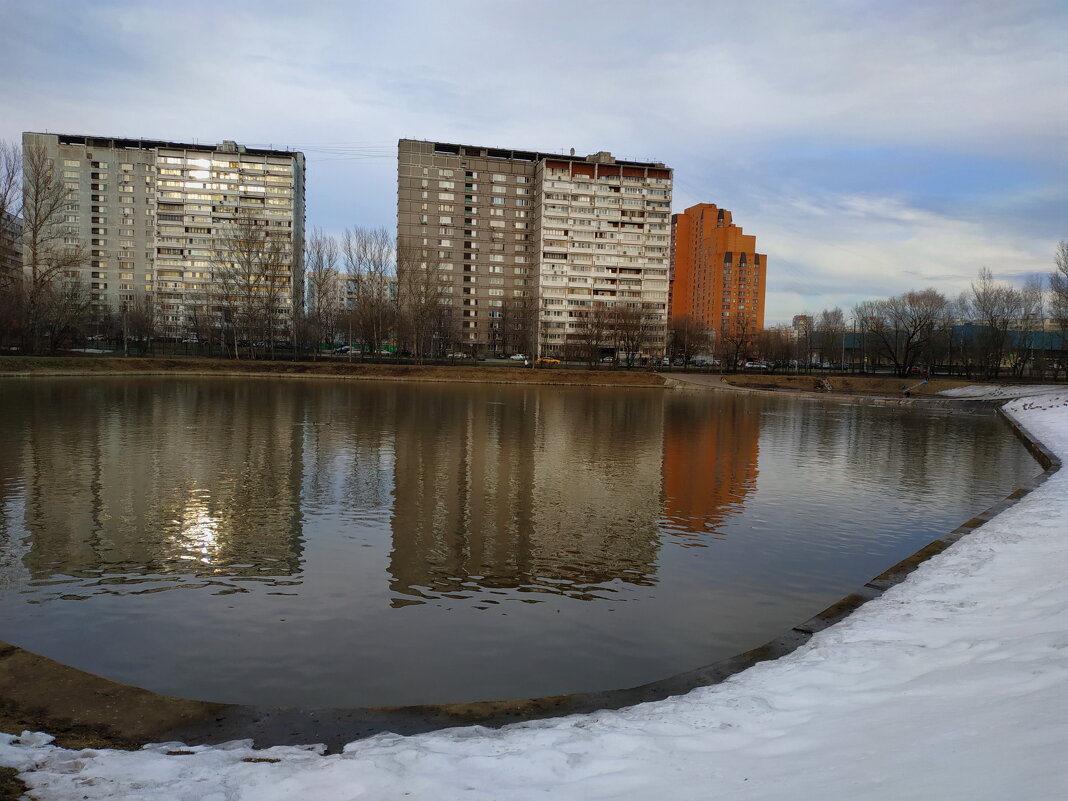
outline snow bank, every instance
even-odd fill
[[[939,395],[958,398],[1005,400],[1024,397],[1063,393],[1066,388],[1056,385],[1030,385],[1010,386],[988,385],[970,385],[941,391]]]
[[[1064,469],[1009,509],[921,567],[906,580],[785,658],[756,666],[715,687],[698,689],[684,696],[617,711],[513,725],[504,729],[462,728],[409,737],[382,735],[348,745],[342,754],[323,756],[321,747],[253,749],[247,740],[214,747],[156,745],[134,752],[59,749],[42,733],[0,737],[0,764],[16,766],[38,799],[194,799],[198,801],[376,799],[658,799],[955,799],[1060,798],[1068,787],[1068,761],[1063,759],[1068,726],[1068,472]],[[1008,411],[1063,459],[1068,455],[1068,391],[1061,390],[1009,403]]]

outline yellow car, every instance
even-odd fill
[[[535,363],[536,365],[553,366],[560,365],[561,363],[559,359],[552,358],[546,357],[539,357]]]

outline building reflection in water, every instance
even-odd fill
[[[664,525],[666,532],[686,538],[686,545],[702,546],[708,533],[722,534],[722,526],[727,519],[741,512],[747,496],[755,489],[758,475],[760,412],[743,398],[722,399],[714,405],[695,403],[692,397],[669,397],[665,400],[663,476],[664,496]]]
[[[123,379],[122,389],[78,380],[27,384],[14,413],[29,421],[21,456],[25,481],[24,528],[32,536],[22,561],[34,583],[53,583],[68,598],[78,597],[63,585],[78,584],[77,592],[146,592],[216,583],[223,592],[240,591],[243,580],[278,582],[298,575],[301,563],[300,495],[302,431],[292,393],[259,392],[257,382],[207,381],[168,384]],[[64,411],[61,419],[54,415],[58,393]],[[38,411],[52,416],[37,420]]]
[[[662,429],[660,401],[640,403],[619,393],[574,390],[542,391],[513,389],[473,394],[467,389],[440,388],[408,393],[398,402],[393,547],[389,562],[394,607],[446,596],[463,597],[481,590],[501,590],[500,595],[553,593],[591,599],[612,591],[613,581],[640,586],[656,582]]]

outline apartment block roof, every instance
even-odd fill
[[[661,162],[649,162],[613,159],[608,152],[600,152],[588,155],[583,155],[550,153],[512,149],[505,149],[454,143],[445,143],[426,140],[400,139],[401,142],[433,143],[435,153],[454,155],[468,155],[474,157],[483,157],[536,162],[543,160],[568,161],[586,163],[608,163],[626,166],[671,169]]]
[[[303,152],[247,147],[232,141],[224,141],[218,144],[196,144],[162,140],[122,138],[56,133],[30,132],[39,135],[54,135],[58,137],[59,144],[116,149],[144,150],[157,149],[178,149],[209,153],[241,153],[251,155],[289,157],[303,156]]]

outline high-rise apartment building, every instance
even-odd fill
[[[691,317],[704,329],[719,337],[755,334],[763,329],[766,285],[766,256],[756,252],[756,238],[733,224],[731,212],[703,202],[672,216],[671,272],[672,276],[671,320]]]
[[[530,349],[543,356],[567,356],[590,343],[592,318],[608,310],[631,309],[647,317],[642,354],[662,354],[667,320],[669,224],[673,171],[662,163],[615,160],[607,151],[584,157],[411,140],[399,141],[398,247],[416,257],[398,261],[398,270],[435,270],[442,279],[445,307],[451,309],[458,345],[471,353],[513,352]],[[615,353],[619,343],[606,331],[596,342],[603,353]]]
[[[89,260],[69,278],[79,278],[88,289],[95,308],[117,310],[145,299],[153,304],[160,334],[177,338],[235,315],[221,298],[223,286],[241,283],[245,298],[271,297],[272,326],[280,332],[288,331],[303,294],[304,186],[305,160],[301,152],[249,148],[230,141],[214,146],[140,139],[122,139],[60,134],[24,133],[23,149],[43,148],[69,193],[62,221],[66,244],[84,245]],[[272,256],[253,280],[248,266],[231,253],[236,243],[254,240],[267,244]],[[245,271],[243,280],[221,273]]]

